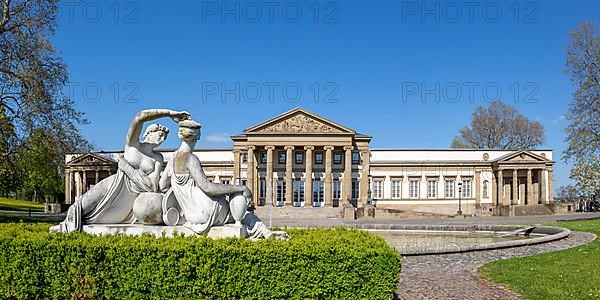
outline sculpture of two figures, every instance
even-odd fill
[[[234,227],[241,228],[243,236],[253,239],[265,237],[287,238],[287,233],[268,229],[248,208],[252,200],[252,194],[246,186],[211,183],[204,173],[200,161],[192,152],[200,136],[200,124],[190,118],[189,113],[162,109],[140,111],[131,123],[126,139],[124,154],[119,160],[117,173],[106,178],[95,185],[87,192],[78,198],[69,209],[65,220],[50,230],[54,232],[82,231],[83,225],[98,224],[131,224],[138,223],[158,225],[163,223],[172,226],[183,223],[184,227],[198,234],[208,233],[213,228],[233,223]],[[169,130],[162,125],[154,124],[148,126],[141,142],[139,139],[144,123],[162,117],[169,117],[179,125],[178,135],[182,142],[164,168],[163,155],[155,149],[167,138]]]

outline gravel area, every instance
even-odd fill
[[[593,234],[584,232],[572,232],[570,236],[564,239],[553,242],[522,247],[452,254],[403,257],[402,273],[397,295],[398,299],[522,299],[518,294],[501,285],[485,280],[478,276],[477,269],[486,263],[497,260],[534,255],[540,253],[566,249],[592,241],[597,237]]]

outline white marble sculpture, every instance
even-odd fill
[[[246,186],[240,185],[229,185],[210,182],[203,171],[200,161],[193,153],[194,147],[200,136],[200,124],[192,120],[179,121],[179,136],[182,141],[181,146],[173,153],[173,157],[168,163],[161,177],[160,186],[163,191],[170,188],[180,207],[182,214],[187,221],[184,226],[199,234],[206,233],[214,226],[220,226],[230,223],[234,223],[238,226],[243,226],[250,238],[267,237],[274,235],[278,237],[286,237],[286,233],[270,231],[253,213],[246,211],[251,200],[252,194]]]
[[[75,203],[69,208],[65,220],[58,225],[51,228],[51,232],[68,232],[85,230],[85,226],[95,226],[91,233],[115,232],[108,229],[120,225],[120,232],[129,232],[127,225],[136,226],[135,224],[180,226],[195,234],[204,234],[218,227],[228,226],[229,231],[234,230],[237,234],[227,236],[242,236],[254,239],[265,237],[288,238],[285,232],[271,231],[252,213],[247,210],[253,195],[245,185],[228,185],[209,182],[203,171],[199,160],[192,151],[200,135],[200,124],[190,119],[189,113],[160,109],[139,112],[131,123],[127,136],[124,154],[119,160],[117,173],[99,182],[83,195],[77,198]],[[167,138],[168,128],[154,123],[148,127],[141,143],[139,137],[144,123],[162,117],[169,117],[179,124],[178,134],[183,142],[163,171],[163,156],[155,149]],[[155,234],[161,230],[154,227],[142,227],[141,231],[151,228]],[[135,232],[141,232],[137,226]]]

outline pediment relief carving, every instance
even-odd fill
[[[518,161],[539,161],[539,159],[525,153],[522,153],[518,155],[513,157],[505,161],[513,161],[511,162]]]
[[[499,162],[505,163],[510,162],[543,162],[548,160],[545,157],[536,155],[531,153],[527,151],[523,151],[519,153],[517,153],[499,160]]]
[[[102,165],[111,165],[116,164],[116,162],[112,160],[92,154],[84,154],[74,159],[67,163],[68,166],[81,166]]]
[[[258,130],[255,132],[264,133],[343,133],[345,132],[330,125],[315,119],[303,114],[298,114],[273,124],[269,125]]]

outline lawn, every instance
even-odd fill
[[[0,197],[0,210],[26,211],[30,209],[33,211],[44,211],[44,204],[42,203],[32,202],[28,201],[20,200],[5,198]]]
[[[600,299],[600,240],[597,239],[588,244],[569,249],[527,257],[496,261],[482,267],[479,271],[483,276],[496,282],[501,283],[520,293],[529,299]],[[547,224],[566,228],[576,231],[592,232],[600,236],[600,220],[585,220],[579,221],[562,222]]]

